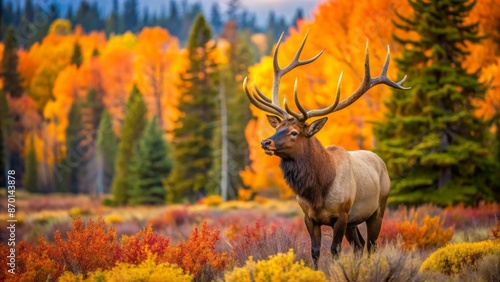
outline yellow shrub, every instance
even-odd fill
[[[110,224],[118,223],[122,223],[124,221],[122,216],[120,214],[114,213],[112,213],[108,215],[104,218],[105,223]]]
[[[236,267],[232,272],[225,274],[225,281],[230,282],[263,282],[310,281],[327,281],[326,277],[323,272],[314,270],[306,266],[302,260],[299,262],[295,262],[295,256],[292,249],[286,254],[281,253],[273,256],[270,256],[268,260],[263,260],[255,262],[251,256],[244,267]]]
[[[122,282],[143,281],[165,281],[165,278],[172,282],[183,282],[192,281],[193,277],[192,275],[184,273],[182,269],[176,265],[164,264],[155,264],[154,257],[150,257],[139,265],[120,263],[112,269],[105,271],[97,271],[90,273],[85,280],[81,274],[74,274],[70,272],[65,272],[58,280],[58,282],[111,282],[118,281]]]
[[[223,201],[222,197],[219,195],[211,195],[213,196],[208,196],[199,200],[198,203],[201,204],[209,206],[219,206]]]
[[[421,266],[420,271],[436,271],[451,275],[457,275],[463,272],[465,267],[470,267],[475,268],[477,262],[483,257],[492,254],[496,254],[500,255],[500,244],[490,240],[488,241],[476,242],[472,243],[468,242],[451,244],[439,249],[428,257]]]
[[[75,217],[77,216],[88,215],[90,214],[90,211],[87,209],[78,207],[74,207],[69,210],[69,212],[70,216]]]

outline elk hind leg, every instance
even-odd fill
[[[345,236],[348,241],[353,247],[356,254],[361,255],[363,252],[365,242],[359,230],[358,226],[348,226],[346,230],[346,232]]]
[[[375,250],[377,242],[378,237],[380,233],[383,218],[385,207],[385,203],[382,207],[381,205],[378,210],[366,221],[367,227],[367,241],[368,252],[371,253]]]

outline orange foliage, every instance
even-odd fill
[[[397,224],[397,228],[402,236],[403,242],[402,248],[406,250],[426,249],[430,249],[443,246],[451,240],[454,232],[452,227],[445,229],[440,226],[440,217],[438,216],[433,217],[427,216],[422,220],[422,226],[420,226],[413,220],[412,222],[406,221]]]
[[[183,57],[180,50],[177,38],[170,35],[167,30],[160,27],[149,28],[145,27],[138,36],[138,42],[134,50],[136,58],[134,62],[135,75],[135,79],[141,93],[143,94],[149,110],[150,117],[161,114],[159,120],[165,129],[169,131],[173,129],[174,122],[178,117],[177,101],[179,96],[178,90],[176,86],[180,83],[179,78],[179,73],[184,70]]]
[[[147,259],[148,254],[153,254],[160,255],[165,252],[167,252],[170,245],[170,238],[166,238],[160,235],[153,233],[152,226],[148,224],[148,227],[136,234],[132,236],[123,236],[121,239],[122,246],[121,247],[120,257],[119,261],[122,262],[134,264],[139,264]]]
[[[215,245],[219,238],[219,230],[209,230],[206,222],[202,222],[200,229],[196,228],[193,230],[188,240],[170,248],[169,251],[164,252],[159,258],[159,262],[162,263],[166,262],[169,263],[176,264],[188,272],[196,276],[203,268],[207,263],[217,272],[225,270],[230,265],[231,260],[225,252],[221,253],[215,251]]]
[[[52,253],[51,257],[62,266],[65,271],[70,271],[76,274],[80,273],[85,275],[89,272],[97,270],[99,268],[103,270],[109,269],[113,267],[118,258],[119,250],[119,246],[116,233],[116,229],[113,227],[107,229],[103,219],[100,215],[96,222],[91,219],[85,226],[80,217],[76,217],[73,221],[73,228],[67,232],[67,239],[63,238],[59,231],[55,232],[54,237],[55,243],[50,250]]]

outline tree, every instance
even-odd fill
[[[18,70],[18,66],[19,60],[17,52],[17,41],[16,36],[12,27],[7,30],[7,33],[5,37],[3,55],[2,66],[3,88],[6,94],[10,94],[12,97],[17,98],[21,97],[24,91],[22,85],[22,79],[20,74]]]
[[[210,14],[210,23],[213,29],[215,34],[219,34],[221,31],[223,24],[222,16],[220,10],[219,6],[217,2],[214,2],[211,7]]]
[[[440,205],[461,202],[469,204],[476,203],[480,200],[491,200],[493,192],[490,188],[492,162],[490,150],[487,145],[487,125],[473,114],[473,101],[483,99],[485,88],[478,80],[478,72],[469,72],[463,67],[463,63],[468,54],[465,44],[478,44],[482,38],[477,31],[478,23],[466,23],[465,19],[476,3],[465,0],[457,1],[433,1],[413,0],[409,2],[414,11],[413,16],[407,18],[399,15],[395,26],[406,32],[415,32],[421,36],[416,40],[396,36],[395,40],[405,47],[402,57],[396,61],[400,71],[408,75],[414,88],[407,92],[395,91],[386,102],[385,121],[376,125],[374,133],[379,143],[377,150],[386,161],[391,177],[393,190],[389,203],[432,203]]]
[[[79,42],[77,41],[75,41],[71,58],[71,64],[74,64],[78,68],[82,65],[83,61],[83,56],[81,46]]]
[[[100,195],[109,193],[114,175],[114,168],[117,150],[117,140],[113,128],[111,118],[108,112],[104,111],[101,118],[98,129],[96,143],[96,166],[97,174],[96,179],[97,195]]]
[[[211,36],[211,31],[203,15],[201,13],[196,19],[190,34],[187,46],[189,64],[185,72],[181,74],[181,96],[179,106],[179,110],[183,113],[176,122],[177,126],[174,130],[173,148],[174,167],[168,181],[168,201],[180,201],[186,198],[193,200],[207,194],[207,185],[211,180],[208,173],[213,163],[211,141],[214,136],[214,128],[217,124],[216,101],[218,94],[216,86],[217,67],[213,56],[215,46],[210,42]]]
[[[37,161],[34,141],[34,137],[32,136],[30,143],[29,150],[25,160],[25,167],[26,169],[24,179],[24,188],[31,193],[40,192],[38,191],[37,174]]]
[[[142,95],[135,85],[127,102],[125,119],[123,125],[120,141],[119,141],[115,167],[115,176],[112,185],[112,191],[115,204],[120,205],[124,205],[128,203],[130,197],[129,193],[132,188],[132,184],[130,180],[131,165],[130,164],[134,154],[134,148],[142,133],[146,124],[146,120],[147,108],[142,96]]]
[[[133,32],[137,32],[138,24],[138,1],[136,0],[126,0],[124,4],[124,14],[123,16],[124,20],[124,24],[125,30],[131,31]]]
[[[82,160],[82,152],[80,147],[81,139],[80,133],[82,129],[82,103],[79,101],[75,101],[72,105],[68,114],[68,126],[66,129],[66,154],[64,162],[67,169],[64,173],[58,190],[61,192],[70,192],[74,194],[79,193],[79,185],[81,177],[81,172],[82,168],[81,164]]]
[[[158,124],[155,116],[148,124],[145,129],[143,134],[137,143],[132,163],[131,174],[133,186],[130,194],[129,203],[133,205],[160,205],[165,203],[166,193],[164,182],[171,170],[172,163],[168,156],[168,149],[167,144],[163,138],[162,133],[162,129]]]

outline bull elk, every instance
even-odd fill
[[[291,63],[284,68],[280,68],[278,61],[278,52],[283,34],[277,43],[273,56],[274,79],[271,99],[265,96],[255,85],[249,90],[246,77],[243,83],[244,90],[252,104],[271,115],[267,115],[268,122],[276,130],[275,134],[260,143],[267,155],[275,155],[281,158],[280,167],[286,182],[294,191],[298,202],[305,215],[305,224],[311,239],[311,250],[314,267],[317,269],[321,243],[321,226],[325,225],[333,227],[333,240],[330,251],[335,259],[341,251],[341,243],[344,235],[357,253],[362,253],[366,242],[361,235],[357,225],[366,222],[367,228],[367,250],[373,252],[380,232],[384,211],[390,188],[390,181],[385,163],[373,152],[363,150],[348,151],[338,146],[330,146],[324,147],[314,135],[321,130],[328,118],[324,116],[348,107],[375,85],[384,84],[397,89],[410,89],[402,86],[406,76],[400,82],[395,82],[386,77],[390,58],[389,48],[381,74],[373,79],[370,75],[369,55],[367,42],[365,54],[364,76],[358,89],[345,99],[340,101],[340,84],[343,74],[339,76],[335,100],[331,105],[323,109],[307,110],[299,101],[297,93],[297,79],[294,88],[294,101],[300,113],[290,110],[285,96],[282,108],[279,103],[278,95],[281,78],[296,67],[312,63],[323,53],[324,49],[311,59],[302,61],[299,58],[307,39],[308,34],[306,34]],[[306,120],[316,117],[322,117],[310,123]]]

